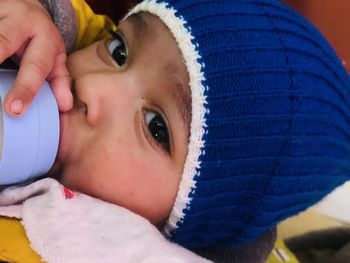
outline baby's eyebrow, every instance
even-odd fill
[[[146,31],[147,29],[147,24],[145,20],[144,20],[140,14],[134,14],[127,18],[127,19],[131,24],[134,36],[139,37],[141,33]]]
[[[168,75],[169,79],[172,83],[170,91],[171,96],[176,105],[176,108],[179,112],[181,117],[187,129],[188,127],[189,129],[191,118],[192,101],[190,89],[188,85],[184,85],[183,81],[180,80],[179,74],[177,74],[173,71],[173,73]],[[166,71],[174,70],[175,66],[173,65],[167,65],[169,66],[165,67],[165,71]]]
[[[177,68],[173,63],[169,63],[165,68],[164,76],[172,76],[170,78],[173,83],[171,91],[171,95],[176,105],[176,109],[178,110],[187,130],[189,130],[191,118],[192,108],[192,101],[190,89],[188,84],[184,85],[179,76],[179,72]],[[149,29],[147,23],[139,12],[138,14],[134,14],[129,17],[128,16],[128,20],[131,24],[132,30],[135,37],[139,40],[140,36]]]
[[[173,95],[176,103],[186,127],[188,131],[189,129],[191,118],[191,112],[192,106],[191,102],[192,102],[191,98],[191,94],[190,94],[188,85],[185,86],[181,84],[180,84],[176,86],[177,88]]]

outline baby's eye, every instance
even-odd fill
[[[112,32],[113,39],[107,43],[107,48],[110,54],[118,65],[122,67],[125,63],[127,58],[127,48],[124,40],[122,36],[117,32]]]
[[[150,134],[157,143],[159,145],[168,153],[170,153],[170,144],[168,128],[166,123],[161,115],[155,112],[147,110],[145,110],[144,113],[145,121],[148,128]]]

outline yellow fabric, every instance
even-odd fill
[[[19,220],[15,219],[8,218],[0,216],[0,261],[3,261],[12,263],[16,262],[23,263],[21,262],[30,263],[34,263],[43,262],[40,257],[31,249],[29,241],[26,236],[23,226]]]
[[[273,250],[267,260],[266,263],[279,263],[283,262],[290,263],[299,263],[299,261],[297,259],[287,247],[286,247],[284,243],[281,239],[277,239],[275,246]]]
[[[104,15],[96,15],[84,0],[71,0],[71,2],[75,11],[79,29],[78,32],[76,44],[76,50],[87,46],[98,40],[104,39],[109,36],[109,31],[117,29],[112,20],[108,17]]]

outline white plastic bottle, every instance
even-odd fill
[[[0,70],[0,144],[0,186],[22,182],[31,178],[43,175],[49,171],[55,160],[57,153],[59,141],[59,113],[56,100],[47,82],[41,88],[26,113],[19,117],[11,117],[3,111],[3,102],[5,97],[16,77],[17,71],[11,70]]]

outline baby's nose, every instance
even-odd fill
[[[86,107],[87,120],[89,125],[94,126],[99,125],[103,122],[111,121],[111,118],[116,118],[116,116],[125,116],[126,119],[133,111],[142,98],[141,89],[137,84],[137,83],[129,78],[124,78],[119,75],[111,74],[96,73],[92,74],[86,75],[75,81],[75,103],[77,107]]]

